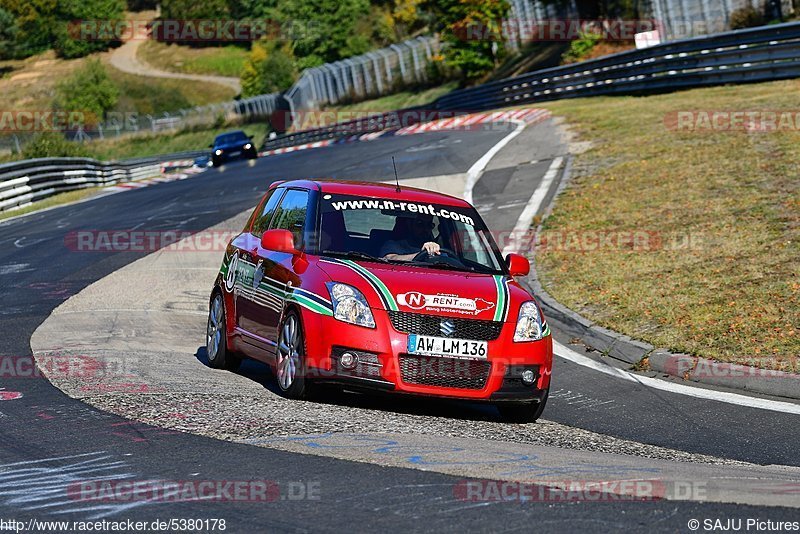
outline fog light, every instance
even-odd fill
[[[341,366],[346,369],[351,369],[355,368],[357,361],[357,356],[354,354],[349,352],[345,352],[340,356],[339,361]]]
[[[534,372],[530,369],[522,371],[521,376],[522,382],[526,385],[531,385],[535,382],[536,376]]]

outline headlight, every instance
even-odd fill
[[[370,328],[375,328],[375,323],[372,313],[362,293],[357,289],[351,286],[345,284],[333,282],[328,282],[327,285],[332,301],[334,312],[334,317],[341,321]]]
[[[248,150],[252,148],[252,144],[248,143],[243,147],[244,150]]]
[[[221,149],[217,149],[216,151],[215,149],[215,155],[221,155],[223,151]]]
[[[520,308],[519,315],[513,340],[515,342],[524,342],[540,340],[543,336],[543,329],[542,320],[537,306],[533,300],[522,304]]]

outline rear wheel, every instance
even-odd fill
[[[279,330],[275,375],[281,392],[288,398],[300,399],[308,396],[310,392],[310,384],[306,376],[306,365],[304,335],[299,316],[296,312],[290,311],[283,320]]]
[[[232,371],[237,370],[241,363],[241,357],[227,349],[227,343],[226,326],[224,304],[222,295],[218,293],[213,298],[210,305],[207,328],[207,354],[209,366],[218,369],[226,369]]]
[[[549,395],[549,390],[547,390],[542,397],[540,402],[536,403],[502,404],[496,405],[499,411],[502,419],[506,422],[523,424],[536,422],[543,412]]]

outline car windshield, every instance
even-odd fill
[[[320,234],[320,253],[324,255],[343,256],[356,259],[413,265],[449,270],[483,273],[499,274],[503,272],[499,252],[484,224],[474,209],[442,205],[323,193],[321,203]]]
[[[222,134],[216,137],[215,144],[226,144],[233,143],[241,141],[245,141],[249,139],[243,132],[231,132],[233,133]]]

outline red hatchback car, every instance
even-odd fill
[[[412,188],[360,182],[320,181],[294,181],[273,184],[255,209],[242,232],[230,241],[211,295],[207,334],[207,355],[211,367],[235,370],[244,356],[272,365],[281,391],[290,398],[303,398],[313,384],[328,383],[351,389],[364,389],[495,403],[505,419],[521,422],[533,422],[542,414],[548,395],[552,363],[552,341],[546,321],[524,279],[530,269],[526,258],[511,253],[504,259],[477,211],[463,199]]]

